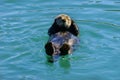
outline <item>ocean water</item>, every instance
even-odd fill
[[[63,0],[65,1],[59,0],[0,0],[0,80],[120,80],[120,0]],[[47,62],[45,53],[44,46],[48,38],[47,32],[49,27],[51,26],[53,22],[55,17],[61,13],[68,14],[76,23],[79,27],[80,31],[80,46],[78,46],[77,50],[71,55],[66,56],[65,58],[61,58],[56,62],[52,64]]]

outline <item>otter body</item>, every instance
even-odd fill
[[[63,55],[70,54],[73,50],[73,46],[80,41],[79,40],[76,36],[75,36],[69,32],[59,32],[55,34],[50,37],[45,47],[46,51],[47,54],[51,56],[56,54]],[[49,46],[53,48],[53,51],[48,52],[49,50],[48,51],[49,47]],[[67,45],[66,46],[66,47],[63,46]]]

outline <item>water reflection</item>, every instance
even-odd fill
[[[53,62],[49,61],[52,59],[50,56],[46,56],[46,64],[51,67],[53,67],[55,63],[56,65],[58,62],[58,64],[61,68],[68,69],[71,67],[69,55],[61,57],[58,57],[60,58]]]
[[[60,68],[61,67],[67,69],[69,69],[71,67],[70,60],[67,55],[66,57],[65,55],[65,57],[61,57],[59,61]]]

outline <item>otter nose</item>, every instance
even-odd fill
[[[65,22],[65,20],[62,20],[62,22]]]

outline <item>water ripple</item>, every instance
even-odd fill
[[[120,78],[118,74],[119,74],[120,67],[119,62],[119,56],[120,50],[119,52],[120,42],[120,25],[119,20],[120,22],[119,16],[120,16],[119,12],[120,8],[119,4],[120,2],[119,0],[81,0],[77,1],[73,0],[72,1],[68,0],[63,1],[59,0],[46,1],[44,0],[31,0],[27,1],[23,0],[1,0],[0,3],[1,3],[0,8],[0,49],[0,77],[2,80],[21,79],[39,79],[39,77],[44,80],[49,80],[47,79],[55,80],[53,79],[59,80],[57,79],[72,80],[79,80],[77,79],[86,80],[90,79],[92,80],[96,79],[97,80],[99,79],[104,80],[113,80],[118,79]],[[57,62],[53,63],[55,64],[46,63],[46,58],[44,48],[44,46],[48,39],[48,35],[47,32],[49,28],[52,24],[54,20],[55,16],[56,16],[61,13],[65,13],[71,16],[74,21],[75,19],[75,21],[79,27],[80,31],[80,45],[76,51],[71,55],[67,58],[61,59]],[[71,76],[71,78],[68,77]],[[57,76],[52,76],[55,75]]]

